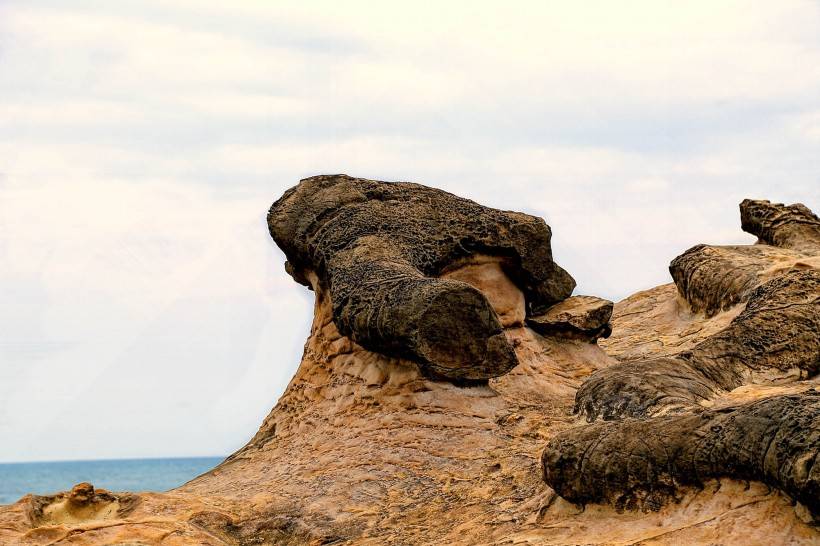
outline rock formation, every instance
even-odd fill
[[[820,539],[817,522],[820,433],[818,269],[818,220],[806,207],[745,200],[741,206],[742,227],[760,237],[757,245],[724,247],[695,246],[669,266],[675,283],[639,293],[616,304],[590,296],[571,296],[575,281],[552,260],[549,228],[540,218],[491,209],[446,193],[410,183],[388,183],[337,175],[306,178],[273,204],[268,220],[271,234],[287,256],[286,271],[315,293],[314,319],[301,364],[284,394],[249,443],[213,470],[168,493],[108,493],[80,483],[71,493],[27,497],[0,510],[0,544],[160,544],[164,545],[353,544],[816,544]]]
[[[285,267],[298,283],[313,284],[309,279],[315,276],[314,290],[327,290],[332,302],[333,320],[339,332],[365,348],[391,356],[414,360],[428,376],[455,379],[485,379],[505,374],[517,364],[516,357],[503,332],[503,327],[486,296],[467,282],[441,275],[477,255],[488,255],[497,258],[502,269],[523,293],[528,314],[536,313],[569,296],[576,282],[551,260],[550,229],[542,219],[524,214],[491,209],[442,191],[409,183],[385,183],[339,175],[311,177],[288,191],[272,205],[267,219],[271,235],[289,259]]]
[[[673,260],[669,269],[680,293],[694,311],[705,311],[708,316],[743,301],[746,307],[723,329],[676,355],[629,360],[596,372],[582,384],[575,397],[575,411],[591,422],[600,418],[607,422],[563,433],[552,440],[542,456],[544,479],[564,497],[577,502],[609,500],[618,504],[656,504],[676,495],[677,484],[701,484],[704,479],[722,477],[760,481],[783,490],[815,514],[820,513],[820,466],[815,465],[820,445],[820,392],[813,390],[715,409],[704,409],[745,384],[763,384],[816,377],[820,367],[820,271],[816,267],[820,249],[820,221],[803,205],[782,206],[763,201],[744,200],[740,207],[743,227],[765,241],[796,249],[784,256],[768,246],[695,247]]]

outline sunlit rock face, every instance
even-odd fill
[[[615,304],[593,296],[570,296],[575,282],[551,258],[549,226],[533,216],[491,209],[432,188],[406,183],[388,183],[334,175],[305,179],[274,203],[269,218],[270,233],[287,254],[290,275],[315,293],[314,318],[299,368],[280,399],[249,443],[211,471],[168,493],[111,493],[81,483],[71,492],[42,497],[28,496],[0,511],[0,544],[305,545],[334,544],[816,544],[818,446],[817,251],[800,229],[814,229],[805,207],[743,203],[762,243],[745,247],[697,247],[672,262],[673,283],[639,293]],[[802,228],[784,225],[798,214]]]

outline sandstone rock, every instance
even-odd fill
[[[615,303],[611,322],[613,333],[609,338],[601,339],[597,342],[611,356],[622,361],[634,361],[674,355],[694,347],[700,342],[726,327],[742,309],[744,305],[737,305],[714,315],[706,316],[702,313],[693,312],[691,306],[682,299],[675,284],[670,283],[633,294],[625,299]]]
[[[743,480],[757,480],[781,489],[816,514],[820,514],[820,469],[814,464],[820,447],[820,390],[810,390],[802,394],[773,397],[739,406],[646,420],[629,419],[611,423],[601,422],[558,436],[549,443],[542,456],[544,479],[563,497],[578,503],[609,502],[619,507],[655,509],[676,498],[682,485],[700,486],[710,478],[732,477]]]
[[[588,420],[646,416],[686,406],[697,406],[719,394],[736,388],[750,381],[772,380],[791,376],[812,377],[820,370],[820,269],[790,271],[754,290],[745,309],[724,329],[701,342],[691,349],[672,356],[622,363],[593,374],[581,387],[576,396],[575,411],[585,416]]]
[[[68,497],[68,501],[73,504],[80,505],[85,505],[94,500],[95,494],[95,490],[92,484],[86,482],[82,482],[74,486],[69,493]]]
[[[759,245],[748,247],[695,247],[673,261],[670,270],[680,293],[694,310],[705,309],[708,315],[745,301],[745,306],[722,330],[714,331],[689,349],[664,356],[625,361],[592,374],[581,386],[575,397],[575,411],[591,422],[601,418],[604,422],[569,430],[551,439],[542,456],[544,478],[559,494],[575,502],[610,502],[620,506],[654,508],[675,497],[681,484],[699,484],[703,478],[731,478],[760,481],[785,491],[815,515],[820,514],[820,477],[813,465],[820,449],[820,394],[808,380],[791,395],[776,395],[738,405],[735,392],[746,385],[762,384],[764,394],[771,384],[813,378],[820,372],[820,271],[813,266],[812,246],[797,239],[798,235],[814,230],[808,209],[746,201],[740,206],[767,239],[799,248],[803,254],[787,256],[785,268],[780,250]]]
[[[267,218],[271,234],[288,258],[288,271],[303,284],[311,273],[331,294],[334,321],[340,332],[368,349],[417,362],[427,375],[455,379],[484,379],[501,375],[516,365],[516,358],[504,335],[500,321],[484,295],[466,283],[440,276],[454,263],[478,254],[500,257],[505,274],[523,291],[529,313],[538,312],[570,295],[575,281],[553,262],[550,247],[551,230],[542,220],[525,214],[494,210],[445,192],[410,183],[388,183],[337,175],[307,178],[274,203]]]
[[[93,485],[85,481],[74,486],[69,492],[46,496],[32,496],[28,509],[28,519],[35,528],[65,524],[73,524],[81,522],[98,522],[122,518],[132,513],[141,500],[138,496],[130,493],[114,494],[102,489],[95,489]]]
[[[552,306],[544,313],[527,319],[528,326],[543,335],[561,336],[592,341],[610,336],[611,330],[609,321],[612,314],[613,302],[592,296],[573,296]]]
[[[818,263],[816,257],[795,251],[778,248],[766,245],[722,246],[697,245],[674,259],[669,266],[670,273],[680,294],[689,304],[693,312],[703,312],[708,317],[731,308],[739,303],[745,303],[754,288],[792,268],[811,267],[810,262]]]
[[[740,204],[741,220],[741,229],[759,237],[760,243],[817,254],[820,250],[820,219],[808,208],[804,205],[799,203],[786,206],[782,204],[774,204],[766,200],[754,200],[746,199]]]

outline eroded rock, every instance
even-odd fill
[[[756,200],[746,199],[740,204],[741,226],[743,230],[758,237],[759,242],[778,247],[794,249],[815,254],[820,250],[820,219],[808,207],[799,203],[786,206],[766,200]]]
[[[811,390],[802,394],[773,397],[740,406],[644,420],[630,419],[614,422],[600,422],[560,435],[548,444],[542,456],[544,479],[562,496],[576,503],[609,502],[619,507],[657,509],[677,496],[681,485],[702,485],[706,479],[728,477],[743,480],[757,480],[782,490],[816,514],[820,514],[820,467],[815,464],[820,446],[820,390]]]
[[[133,511],[139,502],[139,496],[128,493],[114,493],[101,489],[95,489],[92,484],[85,482],[75,485],[69,492],[45,496],[32,496],[29,502],[28,517],[34,527],[59,524],[74,524],[88,522],[95,522],[123,518]]]
[[[335,175],[306,178],[273,204],[267,219],[272,237],[288,257],[287,269],[297,281],[307,284],[308,272],[314,272],[319,283],[329,291],[333,304],[333,318],[340,332],[368,349],[416,361],[428,376],[455,379],[485,379],[506,373],[518,363],[504,335],[501,322],[485,296],[472,285],[441,275],[456,262],[475,255],[500,257],[503,270],[524,294],[528,314],[537,313],[569,296],[575,284],[573,278],[552,261],[549,227],[539,218],[520,213],[492,209],[442,191],[410,183],[390,183]]]
[[[545,313],[527,318],[527,324],[534,330],[543,335],[552,335],[585,340],[593,342],[598,339],[608,337],[612,331],[609,322],[613,308],[613,302],[592,296],[573,296],[552,306]]]
[[[611,502],[623,506],[639,505],[654,508],[676,495],[678,486],[721,477],[760,481],[782,489],[817,515],[818,509],[818,475],[813,464],[820,450],[819,393],[807,386],[798,393],[770,397],[738,405],[725,404],[739,388],[749,384],[773,385],[809,379],[820,373],[820,275],[812,249],[816,217],[802,205],[786,207],[765,202],[743,201],[744,229],[756,229],[762,239],[800,250],[785,252],[773,246],[695,247],[674,260],[670,269],[679,291],[692,309],[711,315],[736,305],[746,305],[722,330],[714,331],[689,349],[663,356],[623,362],[592,374],[582,385],[575,396],[575,412],[592,422],[598,419],[605,421],[563,432],[548,444],[542,458],[544,479],[564,497],[577,502]],[[703,410],[716,404],[720,409]]]
[[[299,367],[286,390],[249,443],[211,471],[170,492],[141,494],[129,510],[120,510],[128,496],[81,485],[72,492],[45,497],[29,496],[0,509],[0,544],[219,546],[351,544],[565,545],[570,544],[816,544],[820,536],[811,511],[816,511],[817,377],[809,336],[815,324],[813,257],[808,251],[755,245],[763,270],[750,269],[752,281],[727,297],[711,294],[733,262],[719,257],[691,286],[721,310],[709,317],[690,302],[671,284],[637,294],[617,304],[611,320],[605,321],[606,302],[592,305],[596,312],[558,313],[588,299],[563,302],[569,293],[560,273],[539,277],[552,268],[546,225],[525,215],[496,211],[423,187],[335,177],[304,180],[273,207],[283,213],[271,228],[286,249],[290,274],[315,290],[314,318]],[[454,330],[451,347],[469,355],[443,364],[426,352],[433,344],[443,352],[449,345],[422,328],[436,312],[448,313],[445,323],[468,318],[464,331]],[[489,363],[476,347],[492,332],[500,331],[519,365],[496,377],[510,362]],[[552,310],[573,335],[538,335],[527,321]],[[572,415],[573,404],[587,396],[604,419],[585,425]],[[614,333],[596,344],[574,336],[591,335],[609,321]],[[453,306],[472,300],[485,318],[472,326],[470,312]],[[423,303],[430,294],[456,294],[447,306]],[[444,382],[435,367],[469,371]],[[479,381],[456,380],[476,373],[486,378]],[[705,254],[692,253],[693,266]]]
[[[731,390],[751,381],[762,381],[793,377],[811,378],[820,371],[820,270],[792,270],[754,289],[745,309],[723,329],[699,343],[692,349],[673,356],[626,362],[598,371],[585,381],[577,393],[575,410],[591,421],[599,418],[644,417],[670,410],[697,406],[723,392]]]
[[[669,266],[670,273],[680,294],[689,304],[694,313],[703,312],[707,317],[711,317],[740,303],[745,303],[754,288],[780,274],[787,269],[797,267],[811,257],[800,252],[763,245],[745,245],[721,246],[697,245],[674,259]]]

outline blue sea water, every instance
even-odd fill
[[[220,457],[140,459],[17,463],[0,463],[0,504],[8,504],[16,501],[27,493],[49,494],[70,489],[74,485],[81,482],[91,482],[95,487],[116,491],[164,491],[179,486],[219,464],[224,459]]]

